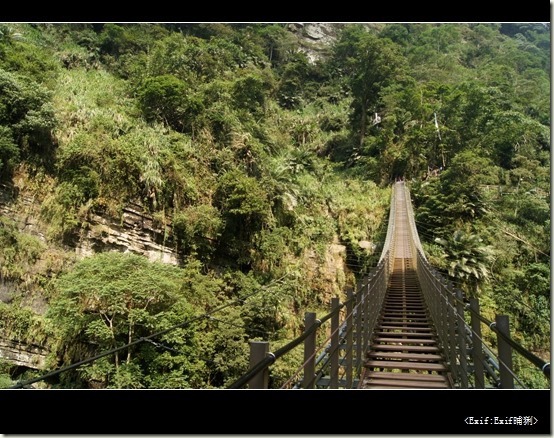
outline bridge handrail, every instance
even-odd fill
[[[491,321],[483,316],[472,308],[469,303],[456,297],[455,288],[448,288],[451,295],[450,299],[453,305],[457,304],[463,306],[464,310],[476,318],[485,325],[501,339],[507,343],[518,353],[539,369],[549,380],[550,378],[550,363],[539,357],[525,348],[511,337],[498,329],[496,321]],[[427,263],[420,259],[421,269],[426,269],[432,277],[444,277]],[[484,353],[493,361],[492,351],[489,347],[483,344]],[[474,333],[474,331],[467,322],[464,322],[465,327],[470,333]],[[422,254],[418,253],[421,258]]]
[[[452,295],[448,298],[453,302],[447,304],[455,307],[455,305],[462,306],[463,309],[489,327],[496,334],[498,338],[510,345],[514,350],[535,366],[550,380],[550,363],[539,357],[522,346],[507,334],[497,328],[496,322],[490,321],[471,308],[468,302],[459,299],[458,296],[463,296],[460,290],[456,289],[451,286],[447,286],[447,290]],[[409,219],[409,227],[412,239],[411,242],[417,255],[417,267],[418,277],[422,278],[421,270],[426,270],[430,277],[435,279],[438,284],[444,284],[449,282],[442,274],[432,267],[425,256],[418,234],[413,214],[413,207],[408,187],[404,185],[407,214]],[[465,329],[473,333],[473,329],[464,320]],[[487,347],[484,351],[485,355],[489,356],[491,350]],[[486,347],[484,343],[482,347]]]
[[[389,214],[387,232],[386,237],[381,254],[378,265],[386,258],[390,258],[390,250],[393,245],[394,239],[394,234],[396,211],[396,199],[394,187],[391,191],[391,196]],[[390,259],[389,264],[390,266]]]
[[[254,365],[243,375],[229,386],[228,389],[238,389],[243,387],[254,377],[267,369],[278,359],[298,346],[317,330],[320,327],[338,313],[346,306],[351,303],[357,303],[353,309],[351,319],[360,318],[364,312],[359,309],[361,305],[366,304],[370,294],[383,276],[387,270],[387,264],[388,254],[385,254],[381,261],[374,269],[371,273],[362,280],[356,292],[349,298],[343,302],[339,303],[337,307],[321,318],[316,319],[314,324],[305,328],[305,331],[300,335],[274,352],[268,352],[265,357]],[[324,369],[328,364],[327,358],[331,345],[328,344],[324,346],[324,352],[316,359],[316,364],[323,363],[316,376],[321,375]],[[347,317],[339,324],[339,344],[346,342],[348,315]],[[373,332],[373,327],[365,327],[367,333]],[[364,320],[365,324],[371,324],[369,317]],[[296,389],[300,387],[300,382],[293,387]]]
[[[461,290],[455,289],[447,279],[429,263],[425,255],[417,232],[409,190],[405,185],[397,185],[398,189],[403,188],[409,222],[410,243],[418,277],[426,276],[439,285],[438,290],[444,290],[440,294],[444,301],[443,308],[447,309],[449,317],[449,331],[441,334],[450,338],[440,340],[445,344],[453,341],[452,335],[460,331],[460,321],[462,321],[462,339],[458,335],[455,345],[447,345],[450,356],[450,367],[455,368],[454,379],[462,381],[461,387],[468,387],[468,372],[469,354],[473,349],[472,339],[479,336],[465,320],[464,314],[465,310],[478,321],[485,324],[496,334],[499,344],[502,340],[538,368],[550,379],[550,364],[526,349],[497,327],[495,322],[491,322],[476,311],[464,300]],[[229,387],[236,388],[246,385],[251,378],[265,370],[280,357],[290,351],[311,335],[326,321],[332,318],[345,306],[352,302],[357,303],[338,328],[340,344],[345,343],[346,335],[353,330],[352,320],[362,316],[365,321],[364,334],[369,328],[373,329],[373,317],[368,310],[368,302],[370,293],[377,282],[370,287],[370,283],[385,273],[388,278],[392,256],[390,251],[394,244],[394,221],[396,206],[395,187],[391,195],[391,205],[388,232],[379,263],[372,273],[363,280],[356,293],[325,316],[319,319],[300,336],[273,353],[267,353],[265,358],[252,367],[247,373]],[[480,342],[482,368],[490,380],[494,381],[496,387],[501,386],[503,377],[502,366],[507,367],[499,355],[497,360],[492,349],[483,342]],[[316,365],[323,363],[319,370],[310,380],[311,384],[323,376],[331,361],[331,355],[336,353],[337,346],[329,343],[315,361]],[[300,388],[302,384],[298,381],[293,388]],[[506,371],[516,377],[510,368]],[[374,297],[379,300],[380,296]]]
[[[404,184],[405,198],[406,203],[407,207],[407,214],[409,227],[415,249],[419,252],[423,260],[427,260],[418,234],[413,211],[413,206],[409,189]]]
[[[273,364],[276,360],[292,350],[299,345],[321,326],[339,312],[345,306],[355,298],[353,297],[339,304],[339,306],[320,319],[316,319],[315,323],[306,329],[302,334],[274,352],[268,353],[266,357],[251,368],[242,376],[228,387],[230,389],[235,389],[240,388],[247,384],[253,377]]]

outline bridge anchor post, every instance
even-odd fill
[[[307,389],[315,389],[315,361],[316,339],[316,330],[313,330],[307,337],[304,342],[304,373],[302,385],[302,388]],[[305,312],[305,331],[310,330],[316,323],[316,313],[312,312]]]
[[[269,342],[265,341],[250,341],[250,368],[252,368],[261,361],[265,359],[269,350]],[[269,384],[269,372],[267,368],[251,378],[248,384],[248,389],[267,389]]]
[[[472,341],[472,352],[474,367],[474,373],[475,387],[479,389],[484,389],[485,385],[484,374],[484,366],[483,364],[484,360],[482,348],[482,340],[480,321],[479,317],[480,313],[480,308],[479,301],[475,298],[470,298],[471,319]]]
[[[346,364],[346,388],[351,389],[353,385],[353,322],[354,294],[352,288],[347,288],[347,294],[346,317],[347,318],[346,327],[347,334],[346,335],[346,352],[345,356]]]
[[[338,389],[339,375],[339,321],[340,316],[338,311],[340,304],[339,297],[333,297],[331,301],[331,312],[335,312],[331,319],[331,344],[330,353],[331,357],[330,388],[332,389]]]
[[[507,315],[497,315],[495,320],[496,322],[496,327],[499,332],[497,336],[498,344],[499,368],[500,374],[500,383],[502,389],[514,389],[514,378],[511,371],[513,369],[512,352],[512,348],[509,343],[505,341],[501,335],[502,334],[507,337],[510,337],[509,318]]]

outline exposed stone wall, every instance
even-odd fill
[[[348,23],[289,23],[286,28],[297,36],[300,44],[300,50],[305,53],[311,63],[315,63],[328,53],[329,48],[338,38],[341,31]],[[361,23],[366,29],[378,31],[385,25],[382,23]]]
[[[170,237],[171,225],[166,225],[165,230],[155,225],[154,218],[140,210],[140,206],[131,205],[123,210],[121,219],[91,214],[87,221],[89,225],[73,243],[73,248],[78,258],[86,257],[99,252],[110,251],[131,252],[144,255],[150,260],[177,265],[179,260],[172,241]],[[47,243],[45,225],[40,223],[40,205],[30,196],[22,192],[16,195],[17,188],[5,185],[0,185],[0,215],[4,215],[14,221],[19,230],[32,235]]]
[[[321,58],[330,44],[335,41],[342,25],[343,24],[331,23],[291,23],[287,25],[287,29],[293,33],[298,37],[301,46],[301,50],[306,54],[310,62],[315,63]]]
[[[75,249],[78,256],[85,257],[98,252],[110,251],[131,252],[144,255],[150,260],[176,265],[180,263],[172,241],[169,237],[171,227],[166,224],[166,231],[155,226],[153,218],[141,212],[137,206],[129,206],[123,210],[121,221],[93,214],[89,219],[90,226],[83,233]]]
[[[2,338],[0,338],[0,358],[16,365],[39,370],[44,369],[47,357],[49,352],[43,348],[33,345],[24,344],[14,341]]]

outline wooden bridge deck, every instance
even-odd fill
[[[403,191],[398,191],[396,202],[394,251],[394,262],[379,320],[368,349],[358,387],[362,389],[383,388],[422,388],[435,389],[452,387],[448,374],[445,360],[417,278],[413,265],[410,243],[408,222]]]

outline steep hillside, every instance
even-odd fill
[[[383,23],[195,24],[0,24],[0,326],[5,337],[47,347],[52,352],[44,368],[53,369],[123,345],[186,320],[192,323],[161,337],[158,345],[146,343],[48,382],[53,387],[168,388],[222,387],[242,374],[248,363],[248,339],[265,339],[278,347],[300,333],[305,310],[326,312],[332,296],[341,296],[377,263],[385,235],[391,181],[402,176],[411,184],[419,229],[431,260],[471,296],[480,296],[485,314],[510,313],[520,342],[543,355],[550,347],[550,172],[550,37],[548,24],[387,24]],[[271,383],[277,387],[302,362],[299,356],[274,372]],[[31,376],[34,372],[3,362],[0,371],[10,381]]]

